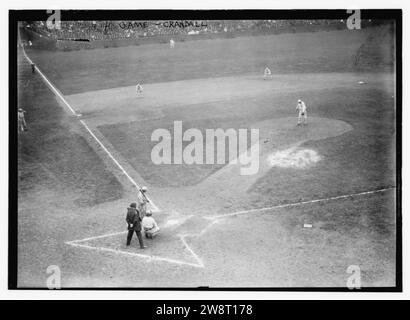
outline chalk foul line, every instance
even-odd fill
[[[204,218],[211,220],[219,219],[227,217],[248,214],[256,213],[282,208],[292,207],[321,202],[325,202],[352,197],[378,193],[393,189],[397,187],[390,187],[386,188],[357,193],[343,195],[331,197],[298,202],[279,205],[261,208],[252,209],[239,211],[231,213],[216,215],[207,216]]]
[[[112,160],[123,173],[130,181],[131,183],[139,189],[141,188],[135,181],[127,172],[123,167],[114,157],[111,153],[104,145],[95,135],[84,121],[85,120],[80,120],[80,122],[90,134],[96,141]],[[153,203],[151,199],[147,197],[148,200],[153,212],[158,212],[160,211],[158,207]]]
[[[253,214],[276,209],[290,207],[305,205],[342,199],[378,193],[394,189],[397,187],[390,187],[381,189],[380,189],[357,193],[317,199],[287,204],[255,209],[239,211],[231,213],[212,216],[207,216],[204,218],[211,220],[209,224],[197,234],[190,233],[177,235],[184,245],[186,249],[197,263],[192,263],[184,261],[162,257],[130,252],[117,249],[103,247],[91,246],[83,243],[87,241],[128,233],[126,231],[116,232],[72,241],[64,242],[67,244],[76,247],[99,251],[103,251],[117,254],[121,254],[133,257],[143,258],[149,261],[159,261],[194,267],[204,268],[205,266],[202,260],[195,252],[187,242],[186,237],[194,237],[199,238],[221,219],[238,215]]]
[[[95,135],[85,122],[84,120],[80,120],[80,122],[106,153],[112,160],[121,171],[128,179],[137,189],[141,188],[135,181],[127,172],[123,167],[115,158],[111,153]],[[70,111],[74,115],[78,115],[77,113],[70,105],[59,91],[48,79],[40,70],[36,64],[35,66],[36,71],[38,72],[45,82],[55,95],[57,95],[64,104]],[[147,197],[151,206],[153,212],[159,212],[159,209],[150,198]],[[33,65],[33,61],[28,57],[23,47],[22,48],[23,54],[29,63]]]

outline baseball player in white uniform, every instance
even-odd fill
[[[152,214],[149,210],[148,212],[147,210],[146,215],[142,220],[142,227],[145,233],[145,236],[152,239],[159,233],[160,229],[157,224],[155,220],[152,216]]]
[[[25,111],[21,108],[19,108],[18,111],[18,127],[21,132],[27,131],[27,125],[25,119]]]
[[[264,71],[264,79],[268,79],[272,77],[272,75],[271,71],[267,66]]]
[[[307,111],[306,104],[300,99],[299,99],[297,104],[296,109],[298,112],[298,120],[297,124],[298,126],[301,125],[302,121],[302,116],[303,118],[303,124],[306,125],[307,123]]]
[[[170,47],[171,49],[175,47],[175,41],[172,39],[170,39]]]
[[[147,211],[147,203],[149,203],[149,201],[146,195],[147,189],[148,188],[144,186],[139,190],[137,198],[137,208],[140,213],[140,216],[142,220],[145,216]]]
[[[143,90],[142,85],[138,83],[136,86],[136,90],[137,96],[143,96]]]

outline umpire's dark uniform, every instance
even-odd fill
[[[137,235],[141,249],[145,248],[143,241],[143,239],[141,233],[141,219],[138,211],[136,208],[136,203],[131,203],[130,207],[127,208],[127,213],[126,220],[128,224],[127,246],[130,245],[134,231]]]

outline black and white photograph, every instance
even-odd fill
[[[9,97],[10,194],[16,194],[9,207],[9,267],[9,287],[16,289],[183,289],[202,290],[215,289],[266,290],[401,291],[401,270],[401,55],[402,13],[401,9],[273,10],[44,10],[9,10],[10,87],[14,86]]]

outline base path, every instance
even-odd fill
[[[189,105],[258,97],[265,95],[280,94],[284,92],[295,92],[295,106],[300,94],[305,91],[315,90],[319,87],[323,89],[342,88],[350,88],[359,81],[367,77],[365,74],[337,73],[321,73],[311,74],[307,73],[298,75],[290,74],[273,75],[271,80],[263,80],[263,76],[242,76],[198,79],[149,84],[143,85],[144,89],[143,97],[137,95],[135,86],[121,87],[70,95],[66,96],[67,101],[84,116],[94,118],[98,124],[126,122],[140,119],[139,111],[152,112],[153,118],[162,116],[160,111],[153,111],[158,109],[162,110],[171,107],[177,107]],[[383,82],[388,75],[381,75],[377,77],[373,77],[366,83],[367,87]]]

